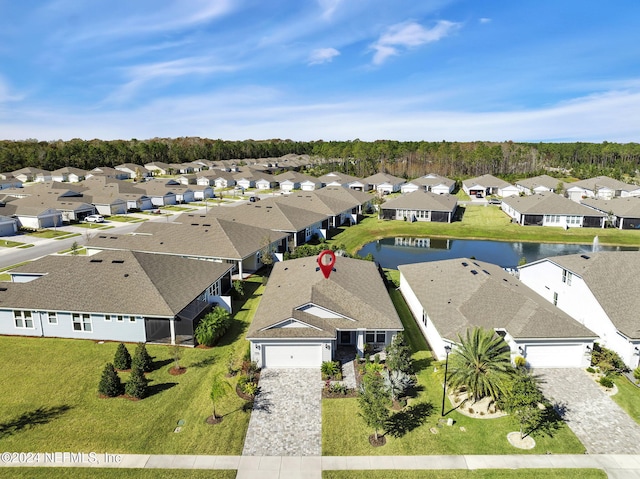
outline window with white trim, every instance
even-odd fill
[[[208,287],[208,294],[211,296],[219,296],[220,294],[220,285],[219,281],[217,281]]]
[[[108,314],[105,314],[104,317],[105,321],[110,322],[111,322],[112,318],[112,316]]]
[[[366,331],[365,335],[365,339],[366,343],[372,344],[373,343],[385,343],[386,341],[386,332],[384,331]]]
[[[47,313],[48,319],[48,323],[51,324],[58,324],[57,313],[55,312],[49,312]]]
[[[73,330],[76,331],[91,332],[92,330],[91,316],[87,313],[72,313],[73,325]]]
[[[31,311],[14,310],[14,320],[16,328],[29,329],[33,329],[34,325]]]

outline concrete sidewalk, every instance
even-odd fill
[[[321,479],[323,470],[437,470],[452,469],[465,470],[488,469],[547,469],[551,468],[566,469],[595,468],[605,470],[609,478],[618,479],[640,479],[640,455],[471,455],[449,456],[245,456],[153,455],[111,455],[107,458],[98,455],[91,460],[73,461],[68,457],[48,462],[40,454],[40,461],[22,462],[0,461],[0,467],[13,467],[17,466],[32,467],[92,467],[115,468],[174,469],[204,469],[237,470],[237,479],[259,478],[264,479]]]

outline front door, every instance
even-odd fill
[[[340,335],[339,338],[340,344],[344,345],[348,344],[352,344],[352,335],[350,331],[340,331]]]

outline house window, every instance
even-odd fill
[[[34,327],[31,311],[14,311],[14,319],[16,328],[24,328],[33,329]]]
[[[423,310],[422,321],[425,326],[427,326],[427,316],[426,311]]]
[[[73,313],[72,317],[73,319],[73,327],[74,331],[78,331],[91,332],[92,330],[92,326],[90,314],[85,313],[81,314],[77,313]]]
[[[305,231],[305,238],[309,238],[311,236],[311,232],[310,228],[306,228]]]
[[[107,315],[104,316],[105,321],[110,322],[111,322],[112,318],[112,316],[107,314]]]
[[[219,296],[220,294],[220,285],[219,281],[217,281],[210,286],[209,285],[208,292],[210,296]]]
[[[119,322],[123,322],[124,320],[124,316],[120,315],[117,316],[117,321]]]
[[[556,292],[554,292],[553,297],[553,304],[557,306],[558,298],[558,293]]]
[[[136,319],[135,316],[130,316],[129,318],[129,322],[135,323]]]
[[[571,285],[572,277],[572,273],[566,270],[563,270],[562,275],[562,282],[567,284],[569,286]]]
[[[57,313],[55,312],[48,312],[48,323],[51,324],[57,324],[58,322],[57,317]]]
[[[367,331],[365,335],[365,339],[366,343],[372,344],[373,343],[385,343],[386,341],[386,332],[384,331]]]

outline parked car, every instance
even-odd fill
[[[260,198],[257,196],[251,196],[249,199],[250,202],[253,202],[260,201]]]
[[[476,193],[476,198],[483,198],[483,197],[482,193]]]
[[[101,215],[95,214],[91,214],[93,215],[88,215],[85,219],[86,222],[99,223],[105,222],[104,221],[104,217]]]
[[[501,200],[498,198],[492,198],[488,200],[488,203],[494,205],[501,205]]]

